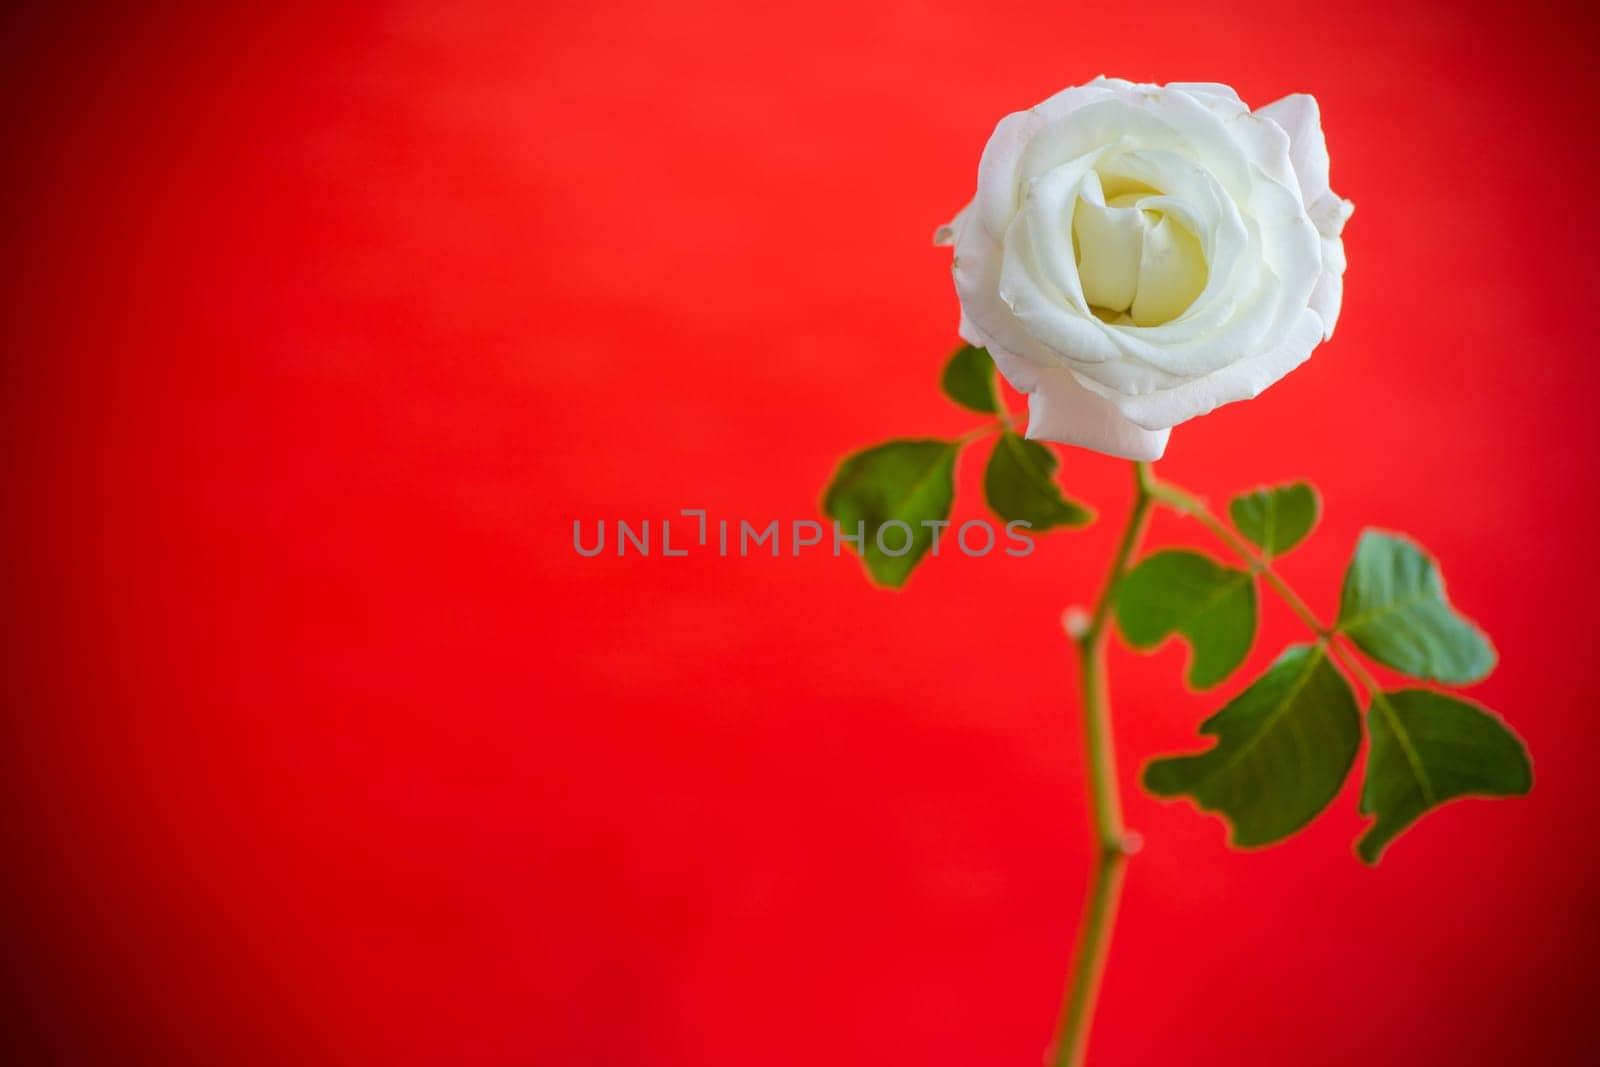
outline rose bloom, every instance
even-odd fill
[[[1354,207],[1330,191],[1328,156],[1315,98],[1297,93],[1252,112],[1227,85],[1200,83],[1150,85],[1100,78],[1001,119],[982,154],[975,197],[934,240],[954,246],[953,274],[962,309],[961,338],[986,348],[1009,383],[1029,395],[1028,437],[1063,442],[1130,459],[1159,459],[1173,426],[1230,402],[1253,397],[1304,361],[1319,342],[1331,337],[1340,308],[1345,260],[1340,232]]]

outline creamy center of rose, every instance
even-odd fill
[[[1163,193],[1138,181],[1104,175],[1081,192],[1074,207],[1071,226],[1074,254],[1083,291],[1092,311],[1106,323],[1159,326],[1182,314],[1203,290],[1209,273],[1202,244],[1180,219],[1155,207]]]

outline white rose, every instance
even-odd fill
[[[1224,84],[1176,83],[1162,87],[1101,78],[1001,120],[983,152],[974,199],[934,239],[954,246],[953,272],[962,310],[960,336],[987,349],[1010,384],[1029,395],[1028,437],[1064,442],[1131,459],[1153,460],[1163,454],[1171,427],[1227,403],[1255,396],[1305,360],[1319,342],[1331,336],[1340,308],[1345,260],[1340,233],[1353,207],[1330,190],[1328,156],[1314,97],[1294,94],[1253,112]]]

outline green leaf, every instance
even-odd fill
[[[985,414],[998,414],[1002,410],[996,392],[994,363],[984,348],[967,345],[958,349],[946,364],[941,377],[941,388],[948,397],[963,407]]]
[[[1081,527],[1093,520],[1093,512],[1082,504],[1064,497],[1053,477],[1059,460],[1050,448],[1006,430],[1002,433],[989,460],[984,479],[985,495],[991,509],[1005,521],[1027,521],[1031,533],[1038,533],[1057,526]]]
[[[863,543],[855,546],[871,579],[891,588],[900,588],[932,545],[939,528],[921,525],[925,522],[943,522],[949,519],[954,495],[954,466],[959,447],[956,443],[939,440],[897,440],[847,456],[823,494],[822,511],[840,524],[842,535],[855,536],[859,522],[864,530]],[[883,529],[880,546],[879,529],[892,522],[906,524]]]
[[[1231,826],[1230,844],[1243,848],[1258,847],[1286,838],[1310,822],[1336,796],[1353,763],[1360,741],[1360,718],[1356,701],[1343,677],[1329,663],[1322,645],[1290,647],[1261,678],[1200,726],[1201,733],[1218,737],[1217,745],[1201,753],[1154,760],[1144,770],[1143,785],[1159,797],[1190,796],[1201,810],[1221,813]]]
[[[1174,633],[1181,634],[1193,648],[1187,677],[1190,685],[1200,690],[1219,683],[1235,670],[1247,656],[1254,640],[1257,620],[1257,588],[1249,573],[1220,565],[1204,555],[1186,550],[1166,550],[1150,555],[1118,583],[1115,600],[1116,619],[1126,640],[1138,650],[1153,649]]]
[[[1320,499],[1314,487],[1307,482],[1295,482],[1241,494],[1230,501],[1229,510],[1233,523],[1247,539],[1261,549],[1268,558],[1283,554],[1299,544],[1311,531],[1320,516]]]
[[[1526,794],[1532,787],[1532,765],[1523,742],[1493,713],[1453,696],[1420,688],[1391,692],[1375,692],[1367,721],[1371,740],[1360,806],[1362,815],[1376,815],[1376,820],[1357,841],[1356,851],[1364,862],[1375,864],[1391,841],[1422,815],[1448,801],[1465,796],[1505,796]]]
[[[1400,536],[1369,529],[1362,534],[1344,583],[1337,628],[1372,658],[1400,672],[1419,678],[1454,684],[1470,683],[1485,677],[1495,665],[1496,655],[1486,636],[1470,621],[1455,611],[1446,598],[1443,580],[1434,562],[1417,546]]]

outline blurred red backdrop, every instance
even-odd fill
[[[1177,430],[1164,471],[1214,498],[1268,480],[1308,476],[1325,491],[1324,526],[1283,568],[1325,615],[1362,525],[1408,530],[1441,557],[1456,602],[1495,635],[1502,666],[1474,691],[1530,742],[1539,783],[1528,800],[1453,804],[1400,841],[1376,871],[1354,861],[1355,787],[1307,834],[1260,854],[1227,852],[1220,822],[1128,791],[1129,820],[1148,840],[1132,867],[1092,1050],[1095,1064],[1576,1064],[1590,1055],[1596,921],[1594,623],[1596,258],[1583,188],[1600,166],[1589,71],[1597,40],[1584,10],[1457,5],[853,3],[816,0],[792,9],[726,2],[110,9],[12,8],[6,17],[6,426],[12,531],[6,732],[13,1038],[36,1063],[737,1065],[1037,1064],[1053,1022],[1090,856],[1063,607],[1094,595],[1128,491],[1125,464],[1069,451],[1063,478],[1108,518],[1084,533],[1049,535],[1030,558],[940,559],[898,596],[869,588],[850,558],[578,558],[571,521],[659,518],[696,505],[730,519],[808,518],[838,457],[891,434],[955,434],[973,422],[936,393],[957,318],[947,258],[928,238],[970,194],[978,152],[997,117],[1093,75],[1230,81],[1254,104],[1303,89],[1322,99],[1337,191],[1354,200],[1346,306],[1336,339],[1269,394]],[[1184,747],[1218,699],[1184,692],[1178,648],[1112,656],[1123,770]],[[957,518],[980,515],[981,447],[962,461]],[[1299,634],[1274,602],[1251,671]],[[1152,541],[1202,536],[1163,518]]]

